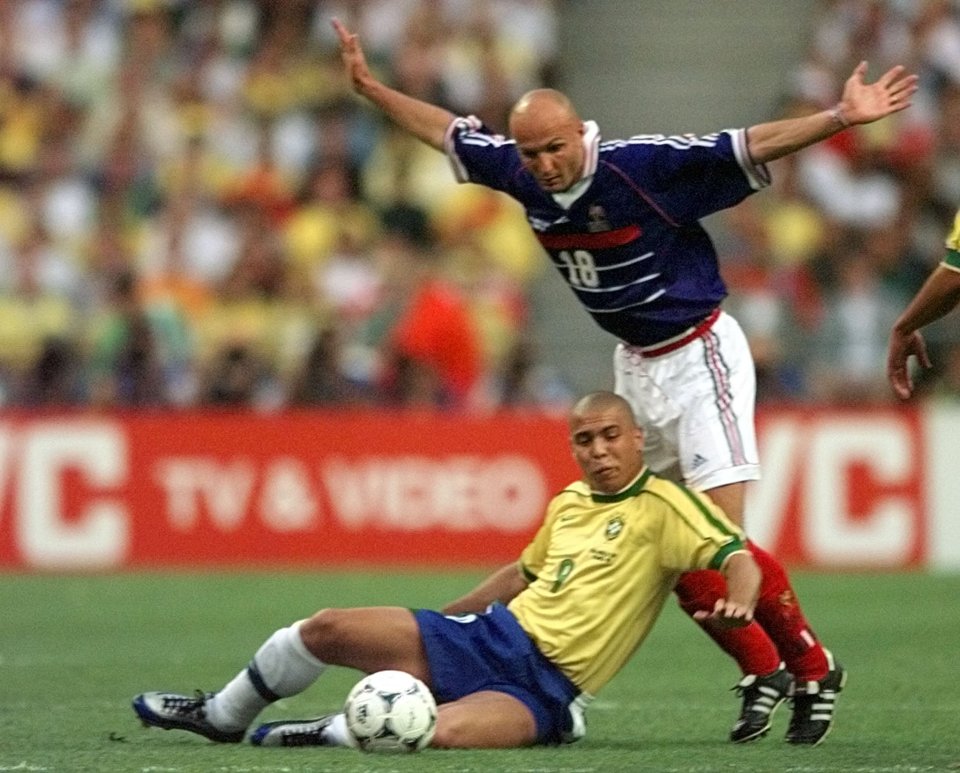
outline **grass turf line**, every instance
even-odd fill
[[[273,630],[322,607],[380,604],[436,607],[470,588],[483,574],[379,571],[343,573],[154,573],[93,576],[0,575],[0,771],[263,771],[569,771],[756,771],[917,773],[960,769],[956,719],[960,712],[956,654],[960,623],[960,575],[939,576],[920,574],[794,575],[796,589],[816,631],[848,668],[851,678],[839,702],[837,726],[821,748],[794,748],[783,742],[790,706],[780,707],[770,736],[752,745],[734,746],[725,741],[739,703],[728,689],[739,677],[733,664],[670,602],[654,632],[627,668],[604,690],[588,714],[588,738],[574,746],[503,751],[429,751],[408,757],[375,757],[348,750],[281,750],[215,745],[190,734],[142,729],[129,707],[130,698],[139,691],[214,689],[232,677]],[[311,715],[336,709],[359,674],[333,668],[309,691],[268,708],[261,719]]]

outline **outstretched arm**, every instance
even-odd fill
[[[887,376],[895,393],[902,399],[908,399],[913,391],[913,382],[907,366],[910,355],[916,356],[921,366],[929,368],[931,364],[924,340],[918,329],[944,316],[960,303],[960,272],[941,264],[931,274],[892,327],[889,339],[887,358]]]
[[[875,82],[869,84],[864,81],[868,63],[861,62],[846,81],[840,102],[832,109],[802,117],[757,124],[747,129],[747,145],[752,160],[757,163],[765,163],[787,155],[827,138],[852,125],[871,123],[910,106],[912,96],[917,89],[917,75],[904,75],[905,67],[894,66]]]
[[[759,592],[761,573],[751,554],[745,550],[730,555],[720,569],[727,582],[727,597],[718,599],[712,612],[702,610],[694,613],[694,618],[699,621],[714,621],[725,627],[742,627],[748,625],[753,619],[754,611]]]
[[[375,78],[369,69],[357,35],[350,32],[339,20],[334,19],[332,23],[340,41],[342,59],[346,73],[352,84],[354,91],[368,99],[399,126],[427,144],[442,152],[445,132],[456,116],[451,112],[409,96],[387,86]]]
[[[496,601],[506,604],[527,587],[528,581],[524,576],[517,562],[512,562],[495,572],[466,595],[445,606],[441,611],[445,614],[482,613],[490,604]]]

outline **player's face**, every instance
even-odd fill
[[[643,465],[642,453],[643,443],[642,432],[620,407],[608,407],[587,411],[571,420],[571,442],[575,458],[591,488],[599,493],[616,493],[628,485],[639,473]]]
[[[585,154],[582,137],[583,123],[562,111],[547,111],[537,115],[525,115],[512,122],[511,129],[522,162],[541,188],[552,193],[565,191],[575,184],[581,177],[584,165]]]

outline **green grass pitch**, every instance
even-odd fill
[[[769,736],[748,746],[733,746],[725,740],[739,704],[729,687],[739,678],[734,666],[672,603],[630,665],[604,690],[588,713],[588,738],[570,747],[476,752],[428,750],[416,756],[378,756],[340,749],[258,749],[245,744],[221,747],[187,733],[142,728],[130,710],[130,698],[139,691],[214,689],[236,674],[270,632],[321,607],[382,604],[435,607],[470,588],[484,573],[374,572],[347,573],[247,572],[200,574],[156,573],[85,576],[0,575],[0,771],[96,771],[265,773],[295,771],[599,772],[795,771],[799,773],[884,771],[894,773],[960,770],[960,577],[918,574],[794,575],[795,586],[819,634],[847,666],[850,675],[832,735],[818,748],[794,748],[782,741],[790,709],[782,706]],[[306,693],[268,708],[262,719],[316,714],[336,709],[358,673],[334,668]]]

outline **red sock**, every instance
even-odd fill
[[[712,624],[695,621],[722,649],[736,661],[744,674],[766,675],[778,670],[782,659],[774,644],[764,630],[756,621],[742,628],[724,628]],[[726,595],[726,583],[721,573],[712,569],[682,573],[675,587],[680,606],[690,617],[697,610],[713,610],[716,600]]]
[[[775,644],[789,670],[798,682],[802,681],[819,680],[827,674],[828,664],[823,648],[806,620],[783,567],[773,556],[753,543],[747,542],[762,574],[760,594],[755,611],[755,620],[760,623]]]

